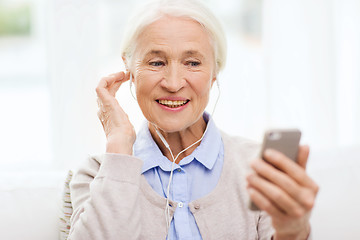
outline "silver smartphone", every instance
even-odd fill
[[[301,132],[297,129],[272,129],[274,130],[269,130],[265,132],[262,146],[260,153],[260,158],[264,159],[263,155],[264,155],[265,150],[270,148],[281,152],[289,158],[294,161],[298,160],[297,159],[299,144],[301,136]],[[249,206],[250,210],[260,210],[251,200]]]

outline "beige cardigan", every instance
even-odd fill
[[[157,240],[166,239],[167,232],[164,209],[167,201],[155,192],[141,173],[142,160],[132,156],[116,154],[102,154],[104,155],[90,157],[85,164],[75,175],[70,185],[72,202],[74,210],[71,220],[70,240],[91,240],[136,239]],[[203,240],[236,239],[252,240],[259,239],[269,240],[274,232],[271,226],[271,219],[263,212],[253,212],[248,209],[248,195],[246,189],[246,175],[249,170],[248,162],[256,157],[259,150],[259,146],[247,140],[222,133],[222,137],[224,144],[224,161],[222,173],[218,183],[214,190],[206,196],[189,203],[190,209],[194,216]],[[171,218],[178,204],[171,201]]]

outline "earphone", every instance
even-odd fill
[[[130,84],[129,85],[131,94],[135,101],[137,101],[136,97],[135,96],[132,91],[132,75],[130,71],[130,80],[129,78]]]
[[[169,197],[170,191],[170,186],[172,181],[174,168],[175,163],[177,159],[181,154],[201,141],[204,137],[208,129],[208,124],[201,138],[186,148],[179,152],[175,158],[170,147],[170,146],[165,139],[156,126],[153,124],[154,127],[157,134],[161,140],[162,142],[168,150],[169,151],[173,161],[172,162],[171,170],[168,184],[167,186],[166,197],[165,216],[167,227],[168,237],[169,235],[169,230],[171,222],[170,217]],[[221,93],[220,89],[220,85],[218,79],[216,79],[218,90],[218,94],[213,110],[211,114],[211,117],[213,117]]]

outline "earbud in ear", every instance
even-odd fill
[[[133,82],[131,71],[130,73],[130,79],[129,80],[130,82],[129,87],[130,85],[130,90],[131,94],[135,101],[137,101],[136,96],[135,97],[136,93],[134,94],[132,90],[132,82]]]

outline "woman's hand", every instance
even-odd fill
[[[107,77],[102,78],[97,86],[96,91],[98,98],[98,103],[99,107],[98,116],[101,122],[107,139],[106,152],[113,153],[132,154],[132,148],[135,141],[136,137],[135,131],[133,126],[130,122],[128,117],[119,104],[115,97],[115,95],[122,83],[128,81],[130,77],[130,73],[119,72],[119,73],[112,74]]]
[[[278,240],[283,239],[307,239],[310,232],[309,218],[312,210],[319,187],[305,172],[307,160],[308,160],[309,150],[308,146],[300,146],[296,164],[280,152],[273,150],[267,150],[264,155],[266,161],[258,159],[252,162],[251,166],[254,172],[247,177],[248,183],[248,191],[253,202],[261,209],[265,211],[270,215],[275,232],[274,239]]]

